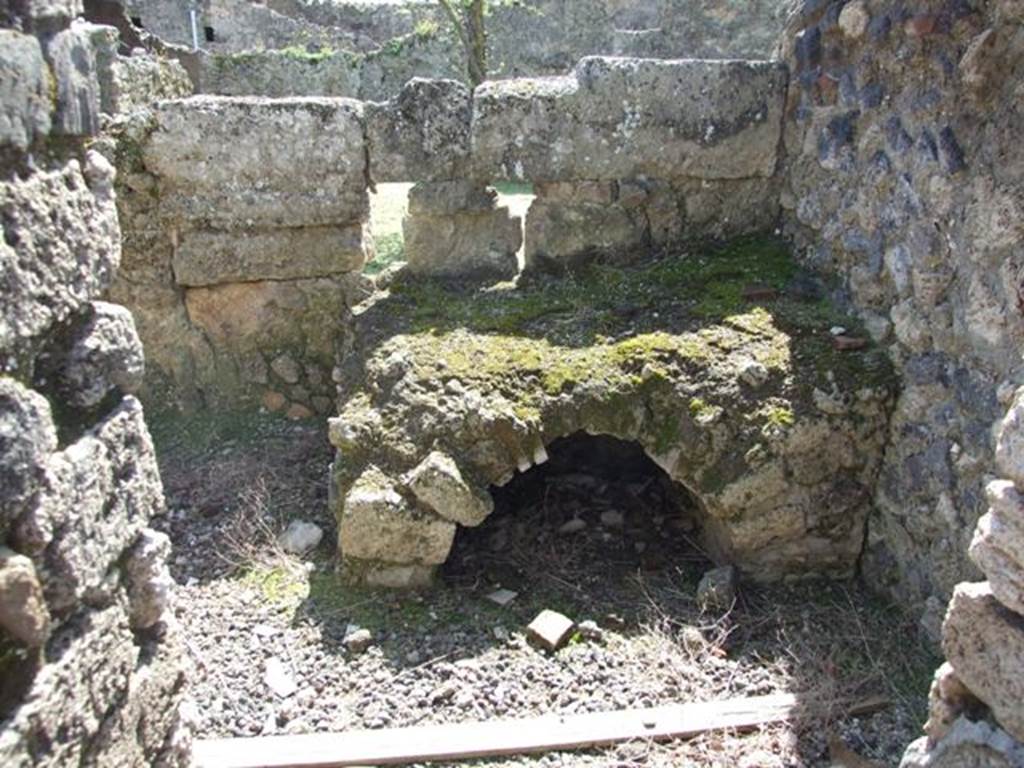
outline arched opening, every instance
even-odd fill
[[[504,486],[490,488],[496,509],[479,528],[460,528],[443,572],[449,581],[488,584],[518,592],[531,592],[544,581],[549,588],[553,583],[576,593],[575,597],[602,598],[628,582],[662,575],[694,584],[711,564],[698,545],[701,515],[698,501],[681,485],[673,481],[635,442],[581,432],[555,440],[546,448],[549,460],[517,475]]]

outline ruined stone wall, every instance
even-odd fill
[[[0,681],[0,762],[5,766],[175,766],[188,764],[189,740],[179,712],[185,685],[185,653],[169,605],[172,583],[165,564],[170,541],[148,527],[151,518],[164,512],[163,492],[152,446],[135,393],[143,378],[143,352],[131,315],[124,307],[102,301],[120,260],[120,235],[114,198],[114,168],[89,146],[100,128],[105,77],[111,73],[110,30],[72,21],[81,5],[72,1],[5,5],[0,41],[0,212],[4,236],[0,244]]]
[[[793,72],[784,134],[789,181],[781,196],[789,227],[809,264],[840,277],[839,291],[856,307],[877,341],[888,346],[905,384],[894,417],[863,569],[870,579],[924,611],[925,628],[934,636],[954,584],[979,574],[966,555],[974,526],[985,509],[984,482],[993,470],[992,429],[1022,375],[1021,347],[1024,336],[1021,309],[1024,225],[1024,146],[1020,139],[1024,37],[1020,2],[876,2],[808,3],[786,37],[784,54]]]
[[[862,566],[867,578],[921,610],[923,629],[940,641],[948,661],[935,677],[927,736],[907,750],[905,767],[1013,766],[1023,761],[1019,679],[1024,665],[1024,619],[1020,602],[1024,508],[1013,485],[1020,482],[1020,398],[1000,429],[994,429],[1021,380],[1024,331],[1021,314],[1024,225],[1024,149],[1020,143],[1024,65],[1024,5],[1000,0],[979,4],[934,1],[913,3],[855,1],[807,4],[784,39],[784,55],[793,70],[785,130],[787,177],[781,200],[789,228],[809,264],[838,276],[837,293],[856,308],[877,342],[886,344],[904,382],[893,417]],[[989,483],[995,474],[1010,480]]]
[[[242,0],[212,0],[202,4],[199,25],[200,47],[209,54],[203,57],[201,90],[206,93],[271,96],[324,95],[383,100],[392,96],[412,77],[465,79],[464,51],[435,0],[412,0],[400,3],[315,3],[287,0],[258,4]],[[628,0],[532,0],[514,3],[492,2],[488,18],[490,73],[496,78],[567,74],[581,57],[593,55],[617,55],[662,58],[766,58],[784,23],[791,0],[716,0],[699,3]],[[125,7],[151,31],[170,42],[192,45],[186,2],[126,0]],[[206,26],[215,40],[206,40]]]
[[[516,275],[524,227],[499,206],[487,184],[502,178],[536,182],[542,195],[526,217],[526,266],[560,268],[586,257],[623,255],[672,241],[751,232],[775,221],[774,180],[786,78],[784,67],[764,62],[675,61],[590,58],[567,77],[510,80],[486,85],[473,92],[454,80],[413,80],[393,99],[380,103],[328,98],[277,99],[206,97],[164,102],[115,125],[125,258],[111,295],[132,308],[149,355],[151,387],[168,386],[178,400],[237,405],[258,402],[297,418],[331,410],[334,387],[330,373],[343,345],[348,311],[371,287],[359,273],[373,246],[364,233],[370,184],[416,181],[405,226],[409,270],[422,275],[503,278]]]

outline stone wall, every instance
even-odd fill
[[[200,90],[209,94],[271,96],[324,95],[383,100],[393,96],[410,77],[465,78],[464,52],[435,0],[411,0],[399,3],[317,3],[287,0],[256,4],[243,0],[212,0],[201,4],[199,31],[203,58]],[[513,3],[492,3],[488,17],[490,73],[497,78],[565,74],[584,56],[609,55],[661,58],[764,58],[770,53],[784,22],[791,0],[716,0],[700,3],[628,0],[531,0]],[[186,2],[169,3],[150,0],[126,0],[125,7],[151,31],[169,42],[192,45]],[[206,26],[213,30],[214,41],[205,39]]]
[[[538,182],[541,196],[526,218],[527,265],[562,267],[584,258],[636,253],[636,246],[758,230],[775,220],[774,179],[786,80],[785,69],[771,63],[585,58],[569,77],[512,80],[482,86],[474,93],[457,81],[414,79],[393,99],[380,103],[328,98],[279,99],[204,97],[165,102],[116,124],[125,259],[111,295],[133,309],[149,356],[151,387],[169,386],[180,400],[213,403],[256,402],[299,418],[331,409],[334,385],[329,376],[343,339],[347,312],[369,289],[359,272],[372,247],[364,235],[369,186],[379,182],[415,181],[406,228],[406,252],[411,272],[440,276],[514,277],[523,233],[522,223],[496,204],[487,183],[501,178]],[[606,218],[621,225],[593,228],[594,218]]]
[[[862,567],[867,578],[922,611],[922,628],[941,642],[948,661],[935,677],[926,737],[909,748],[904,766],[1022,765],[1019,679],[1024,665],[1024,626],[1019,599],[1022,571],[1020,518],[1024,512],[1012,484],[1019,481],[1019,399],[999,431],[992,429],[1023,377],[1022,270],[1024,151],[1019,140],[1024,66],[1024,14],[1018,2],[855,2],[807,3],[783,41],[783,54],[793,70],[785,130],[786,182],[781,197],[789,232],[804,248],[805,262],[838,276],[837,294],[857,310],[876,341],[887,345],[904,383],[892,420]],[[996,474],[1011,480],[989,483]]]
[[[977,7],[958,2],[892,2],[808,3],[814,10],[795,17],[783,51],[793,70],[785,132],[788,183],[781,196],[791,234],[802,245],[807,263],[840,277],[842,293],[858,310],[877,341],[888,346],[905,382],[891,428],[885,467],[875,497],[877,509],[866,550],[864,571],[875,583],[925,611],[925,628],[935,637],[945,604],[957,582],[978,577],[966,555],[972,532],[985,507],[984,484],[993,467],[992,427],[1023,373],[1020,353],[1024,332],[1021,314],[1024,148],[1019,140],[1024,46],[1019,2],[994,2]]]
[[[179,712],[185,685],[185,653],[169,605],[172,583],[165,564],[170,541],[148,527],[152,517],[165,511],[160,476],[136,392],[143,378],[143,351],[129,311],[102,300],[120,260],[120,234],[114,198],[114,168],[89,146],[100,126],[105,77],[110,74],[110,29],[70,21],[82,8],[74,1],[5,5],[0,41],[0,214],[4,237],[0,245],[0,680],[0,763],[6,766],[183,766],[189,763],[189,737]]]

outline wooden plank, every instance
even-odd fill
[[[552,715],[529,719],[465,723],[343,733],[200,740],[194,745],[195,768],[342,768],[346,766],[391,765],[596,747],[637,739],[665,740],[691,737],[708,731],[726,729],[744,730],[790,719],[801,709],[797,696],[781,694],[751,698],[664,706],[658,708],[563,716]]]

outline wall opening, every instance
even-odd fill
[[[215,42],[216,38],[214,28],[210,26],[204,26],[204,36],[206,42]]]
[[[369,228],[375,254],[365,267],[364,272],[371,275],[378,274],[392,265],[406,261],[406,253],[403,221],[409,211],[409,194],[414,184],[405,182],[378,183],[370,194]],[[535,196],[534,188],[530,183],[508,182],[498,182],[491,185],[497,193],[496,206],[508,208],[511,216],[520,218],[520,226],[525,227],[526,214]],[[522,246],[517,255],[520,271],[524,264],[524,250]]]
[[[408,196],[413,183],[378,183],[370,194],[369,228],[374,248],[374,257],[365,265],[364,272],[371,275],[378,274],[394,264],[405,262],[404,236],[402,222],[408,211]]]
[[[141,17],[137,16],[131,16],[130,19],[131,23],[134,27],[142,29],[144,26],[142,22]]]
[[[526,215],[536,195],[533,185],[529,183],[519,182],[497,182],[491,185],[498,193],[497,206],[507,206],[512,217],[519,217],[523,231],[523,243],[517,254],[519,268],[520,272],[525,267],[525,233]]]
[[[537,581],[556,581],[595,598],[618,589],[623,580],[660,574],[694,580],[711,565],[697,544],[701,514],[697,500],[650,459],[638,443],[579,432],[552,442],[548,448],[549,461],[515,476],[507,485],[491,488],[496,510],[479,528],[460,528],[443,574],[451,581],[488,582],[525,594],[533,591]]]

